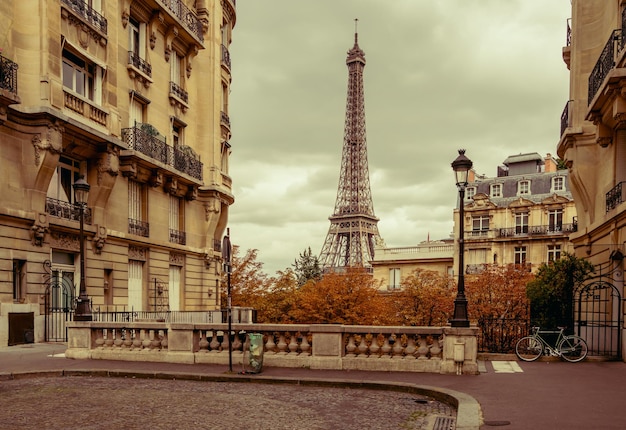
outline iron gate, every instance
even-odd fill
[[[50,261],[48,260],[43,263],[46,274],[44,274],[45,294],[45,312],[44,335],[46,342],[67,342],[67,337],[66,322],[73,320],[75,304],[74,292],[75,288],[71,279],[62,275],[59,271],[53,269]]]
[[[577,291],[575,297],[575,318],[577,334],[584,338],[588,345],[590,355],[604,356],[608,358],[621,359],[621,339],[622,305],[621,294],[615,283],[621,283],[622,272],[616,268],[607,273],[602,274],[602,267],[597,265],[596,270],[598,275],[586,281]]]

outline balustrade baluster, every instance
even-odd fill
[[[286,349],[287,351],[287,344],[285,338],[285,334],[280,332],[279,337],[279,341],[277,345],[278,349],[278,354],[283,355],[287,354]]]
[[[392,348],[390,341],[390,340],[395,343],[395,339],[391,336],[387,337],[386,335],[385,338],[382,348],[381,346],[382,357],[386,358],[390,358],[390,354],[389,354]]]
[[[359,356],[363,358],[367,358],[367,353],[366,355],[368,348],[366,339],[366,335],[361,335],[361,340],[357,348],[358,353],[358,357]]]
[[[411,335],[412,336],[408,336],[407,343],[407,345],[405,349],[405,358],[414,358],[414,355],[416,351],[415,337]]]
[[[117,348],[121,348],[123,341],[121,331],[121,329],[115,329],[113,330],[114,338],[114,347]]]
[[[394,342],[392,350],[392,358],[402,358],[403,354],[404,348],[402,344],[402,339],[401,337],[399,338],[396,336],[395,342]]]
[[[441,360],[442,358],[442,346],[443,340],[439,337],[433,337],[433,342],[430,348],[430,351],[431,359],[437,359]]]
[[[94,331],[95,335],[95,339],[94,343],[95,343],[97,349],[103,349],[105,340],[104,339],[104,331],[106,331],[106,329],[97,329],[95,330]]]
[[[379,335],[373,336],[372,339],[369,350],[370,350],[370,356],[375,356],[375,357],[379,355],[380,347],[379,343],[379,339],[380,333]]]
[[[276,353],[275,349],[276,345],[274,341],[274,333],[268,333],[267,336],[267,340],[265,344],[266,352],[267,353],[271,354],[275,354]]]
[[[301,355],[310,355],[310,345],[308,341],[308,334],[303,334],[301,343],[300,344]]]
[[[199,340],[198,344],[199,348],[199,352],[206,353],[208,352],[209,345],[209,341],[207,339],[207,335],[208,333],[203,330],[199,330]]]
[[[290,341],[288,345],[289,352],[295,354],[297,353],[298,345],[296,338],[296,334],[295,333],[291,333],[293,334],[290,334]]]
[[[352,357],[356,356],[355,352],[356,348],[355,339],[353,335],[349,335],[348,338],[348,342],[345,348],[346,348],[346,356],[348,357]]]
[[[427,344],[427,340],[426,336],[420,336],[418,342],[419,346],[417,350],[417,359],[422,360],[428,359],[429,348]]]
[[[111,348],[113,345],[114,340],[112,330],[110,329],[104,329],[105,333],[105,339],[104,343],[107,348]]]

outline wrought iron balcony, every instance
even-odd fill
[[[86,0],[62,0],[62,4],[66,5],[71,10],[77,15],[94,28],[102,33],[107,34],[107,20],[101,14],[97,12],[84,1]]]
[[[554,223],[556,224],[533,226],[520,226],[505,228],[500,228],[498,231],[498,237],[505,237],[527,236],[550,235],[555,235],[568,234],[577,231],[577,222],[565,224]]]
[[[601,53],[589,77],[588,86],[588,104],[590,104],[600,88],[604,80],[608,74],[616,65],[615,60],[616,54],[624,45],[621,29],[617,29],[612,32]],[[624,26],[624,20],[621,25]],[[623,13],[621,17],[625,17]]]
[[[221,124],[225,126],[229,129],[230,129],[230,120],[228,115],[223,111],[221,111]]]
[[[606,213],[617,207],[617,206],[625,201],[623,193],[625,187],[622,185],[626,182],[620,182],[608,192],[606,194]]]
[[[0,55],[0,89],[6,90],[12,93],[17,94],[18,91],[17,86],[18,83],[17,78],[17,73],[18,65],[14,62]]]
[[[128,64],[132,66],[143,73],[149,77],[151,77],[151,65],[143,59],[139,57],[139,55],[132,51],[128,51]]]
[[[562,136],[566,129],[571,126],[571,124],[570,120],[572,116],[571,114],[571,110],[573,107],[573,100],[569,100],[566,104],[562,113],[561,118],[561,129],[560,136]]]
[[[181,0],[161,0],[161,1],[173,15],[180,20],[189,32],[197,37],[200,41],[204,41],[201,22],[194,11],[190,10]]]
[[[220,240],[216,239],[214,239],[213,242],[213,247],[214,251],[219,252],[221,252],[221,245],[222,245]]]
[[[47,197],[46,200],[46,213],[54,217],[66,219],[73,221],[80,221],[80,210],[77,205],[69,202]],[[92,213],[90,208],[85,208],[84,215],[84,222],[87,224],[91,224],[92,220]]]
[[[179,99],[186,103],[188,103],[188,92],[184,90],[184,89],[174,82],[170,80],[170,94],[172,94]]]
[[[145,237],[149,237],[149,224],[150,223],[130,218],[128,219],[129,225],[129,233]]]
[[[186,243],[186,233],[183,231],[176,230],[170,229],[169,232],[169,241],[172,243],[180,244],[181,245],[185,245]]]
[[[203,164],[190,147],[184,146],[174,147],[167,145],[165,137],[159,134],[155,127],[149,124],[136,123],[135,127],[127,128],[122,129],[122,136],[128,147],[144,154],[155,160],[167,165],[171,166],[177,170],[201,181],[203,176]]]
[[[136,123],[135,127],[122,129],[122,136],[129,148],[136,150],[154,159],[166,164],[168,163],[168,145],[166,144],[165,137],[159,134],[155,127],[149,124]]]
[[[231,68],[231,61],[229,52],[228,48],[224,45],[222,43],[221,48],[221,64],[225,66],[229,71]]]

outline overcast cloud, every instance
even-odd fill
[[[568,98],[568,71],[560,53],[566,41],[566,22],[572,9],[567,0],[239,0],[231,50],[233,83],[228,106],[232,127],[230,170],[236,202],[230,209],[231,242],[245,250],[256,249],[268,275],[291,266],[300,253],[309,247],[318,255],[329,228],[337,192],[343,140],[348,73],[345,58],[354,41],[354,18],[358,18],[358,40],[367,62],[364,72],[366,124],[370,178],[375,214],[380,218],[379,231],[388,246],[412,246],[424,240],[450,237],[453,227],[452,216],[457,193],[450,164],[463,147],[478,173],[495,176],[497,167],[510,155],[526,152],[556,155],[561,113]]]

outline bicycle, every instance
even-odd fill
[[[588,348],[585,340],[576,335],[564,335],[564,327],[558,327],[559,331],[540,331],[540,327],[532,327],[533,334],[522,338],[516,343],[515,352],[519,359],[530,362],[536,360],[546,352],[553,356],[557,356],[562,358],[569,362],[578,362],[583,360],[587,356]],[[553,346],[548,343],[541,335],[542,334],[558,334],[558,338]]]

